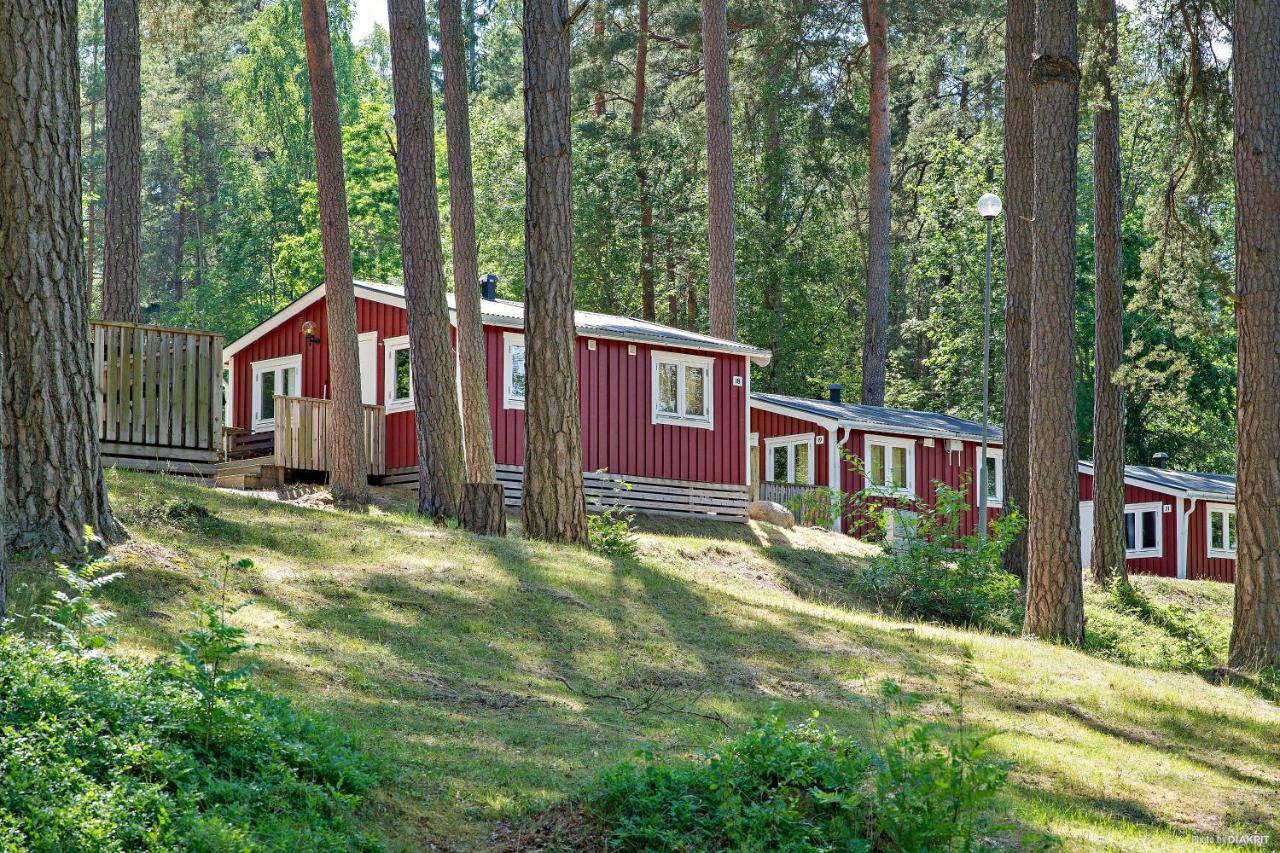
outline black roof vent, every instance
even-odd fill
[[[838,383],[832,383],[827,386],[830,402],[837,404],[841,404],[842,398],[843,385]]]
[[[1168,454],[1163,452],[1158,452],[1152,455],[1151,461],[1152,467],[1160,469],[1166,469],[1168,466]]]
[[[483,299],[492,301],[496,299],[496,288],[498,281],[498,275],[490,273],[480,277],[480,280]]]

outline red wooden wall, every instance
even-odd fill
[[[814,485],[829,486],[828,430],[816,424],[798,418],[752,408],[751,417],[751,430],[759,436],[757,469],[754,473],[757,482],[763,482],[767,475],[766,440],[769,438],[810,434],[823,438],[823,444],[814,446]]]
[[[1188,543],[1187,578],[1192,579],[1215,580],[1234,584],[1234,578],[1236,563],[1235,559],[1213,557],[1208,556],[1207,506],[1205,500],[1197,500],[1188,521]]]
[[[1125,483],[1125,504],[1160,503],[1169,510],[1161,512],[1162,524],[1161,536],[1162,552],[1161,557],[1127,558],[1126,563],[1129,572],[1167,577],[1177,577],[1178,534],[1177,519],[1177,499],[1171,495]],[[1080,501],[1092,501],[1092,475],[1083,472],[1079,473]]]
[[[634,344],[636,355],[629,354],[629,343],[595,338],[596,350],[589,350],[587,337],[576,339],[580,380],[584,471],[606,470],[623,475],[734,484],[746,484],[747,388],[747,360],[746,356]],[[302,353],[302,395],[327,399],[328,361],[327,325],[323,298],[236,354],[232,359],[233,387],[232,426],[248,427],[251,420],[251,362]],[[713,356],[713,429],[651,424],[651,353],[656,350]],[[503,408],[503,332],[503,327],[485,326],[491,416],[497,464],[524,465],[524,412]],[[407,315],[403,308],[357,298],[357,331],[377,331],[380,344],[377,361],[377,402],[383,403],[384,375],[381,340],[407,334]],[[410,467],[417,463],[414,412],[406,411],[387,415],[387,469]],[[307,319],[316,323],[320,343],[307,345],[301,329]],[[741,385],[734,386],[733,376],[744,377]]]

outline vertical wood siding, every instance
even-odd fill
[[[1188,548],[1187,575],[1189,579],[1222,581],[1228,583],[1234,583],[1236,560],[1208,556],[1207,505],[1205,500],[1198,499],[1188,521]],[[1220,500],[1211,503],[1222,503]]]
[[[776,437],[811,434],[815,437],[814,456],[814,484],[821,486],[829,486],[828,430],[821,425],[790,416],[754,409],[751,414],[751,432],[758,433],[759,441],[758,466],[755,474],[758,482],[765,482],[767,471],[766,439]],[[823,436],[823,445],[815,444],[818,436]]]
[[[1161,522],[1162,552],[1160,557],[1126,558],[1128,572],[1166,577],[1177,577],[1178,534],[1177,519],[1177,499],[1172,495],[1125,483],[1125,504],[1162,503]],[[1092,474],[1081,472],[1079,476],[1081,502],[1092,501]],[[1162,507],[1170,507],[1167,512]]]

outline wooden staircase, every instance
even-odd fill
[[[273,455],[242,459],[235,459],[217,463],[214,469],[214,482],[217,487],[243,489],[271,488],[280,485],[284,482],[284,469],[277,465]]]

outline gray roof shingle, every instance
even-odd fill
[[[1233,475],[1195,472],[1186,472],[1163,468],[1133,465],[1126,465],[1125,470],[1126,478],[1148,483],[1158,488],[1170,489],[1200,497],[1219,497],[1234,500],[1236,488],[1236,479]],[[1092,474],[1093,466],[1091,462],[1081,461],[1080,469]]]
[[[849,403],[835,403],[825,400],[764,393],[752,393],[752,399],[797,412],[801,416],[808,415],[847,422],[859,428],[882,429],[887,431],[900,430],[913,434],[981,441],[983,428],[979,422],[943,414]],[[997,425],[988,425],[987,436],[989,441],[1002,442],[1002,429]]]

